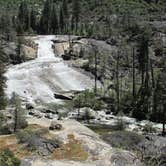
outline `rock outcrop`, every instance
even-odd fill
[[[36,58],[37,58],[37,49],[35,49],[31,47],[24,45],[22,45],[21,49],[21,53],[24,58],[25,61],[32,60]]]
[[[140,166],[142,165],[135,155],[131,152],[125,151],[118,149],[114,149],[109,145],[100,139],[98,134],[95,133],[75,120],[66,120],[62,121],[57,122],[63,126],[63,130],[57,131],[51,131],[51,134],[55,134],[55,136],[65,144],[68,143],[69,139],[73,139],[82,146],[85,151],[88,152],[88,158],[84,161],[81,162],[77,161],[73,161],[63,158],[62,157],[62,160],[55,159],[57,160],[43,160],[39,158],[35,158],[34,160],[23,159],[22,166],[35,166],[42,165],[40,166],[50,165],[54,166],[58,165],[69,166],[75,165],[73,166],[102,166],[100,165],[109,166],[131,166],[135,165],[136,166]],[[40,124],[40,125],[45,127],[49,127],[51,123],[51,121],[47,119],[36,119],[32,118],[28,120],[30,124]]]

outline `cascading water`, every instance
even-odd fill
[[[93,81],[87,76],[77,71],[65,64],[63,60],[59,57],[54,54],[52,47],[52,40],[56,38],[56,36],[39,36],[34,38],[34,40],[38,45],[38,57],[34,60],[10,67],[6,73],[7,80],[7,84],[6,93],[9,98],[12,94],[14,92],[29,102],[35,102],[33,103],[41,102],[46,103],[56,101],[54,97],[55,92],[61,93],[60,92],[75,90],[82,90],[90,88],[93,86]]]

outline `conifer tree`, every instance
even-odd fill
[[[151,118],[157,122],[162,123],[163,125],[162,135],[166,135],[166,80],[165,82],[166,78],[166,64],[164,59],[166,58],[162,58],[163,62],[161,71],[158,76],[156,83],[155,92],[154,90],[155,102],[155,106],[152,113],[152,117]]]
[[[67,1],[65,0],[63,0],[62,7],[63,12],[64,20],[65,31],[67,32],[68,30],[69,18],[69,14],[68,10]]]
[[[59,26],[58,22],[57,13],[56,8],[57,10],[56,4],[53,4],[51,18],[51,24],[52,32],[53,34],[57,34],[59,31]]]
[[[41,33],[45,34],[49,34],[51,30],[51,25],[50,27],[51,23],[51,16],[52,8],[51,10],[52,4],[52,0],[46,0],[44,6],[44,7],[40,21],[40,25]]]
[[[6,80],[4,76],[4,71],[5,73],[4,69],[4,65],[3,62],[0,61],[0,110],[3,109],[5,109],[6,105],[6,99],[4,91],[5,85],[5,80]],[[0,55],[2,53],[0,50]]]
[[[19,24],[21,24],[21,25],[25,32],[26,31],[29,29],[30,25],[30,12],[27,4],[26,1],[22,1],[19,7],[18,18]]]
[[[73,12],[72,15],[74,22],[75,26],[75,30],[77,33],[78,29],[78,25],[80,17],[80,9],[81,11],[80,6],[80,1],[78,0],[73,0],[72,3],[72,8]]]
[[[64,30],[64,25],[65,27],[64,22],[64,16],[62,6],[60,9],[59,22],[60,30],[62,34]]]
[[[30,18],[31,22],[29,23],[32,25],[30,25],[32,29],[36,31],[37,27],[37,20],[36,15],[37,15],[35,10],[34,9],[34,8],[31,9]]]
[[[12,105],[13,106],[14,106],[13,116],[14,118],[14,124],[13,128],[14,126],[13,131],[16,132],[20,129],[23,128],[24,128],[28,125],[27,124],[24,114],[24,111],[21,106],[21,101],[19,97],[16,93],[13,93],[11,99],[11,101],[10,101]]]

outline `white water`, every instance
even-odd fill
[[[12,93],[15,92],[21,97],[30,102],[35,102],[33,103],[41,102],[46,103],[56,101],[54,97],[54,93],[57,92],[67,91],[74,90],[82,90],[90,88],[93,86],[93,81],[87,76],[77,71],[70,67],[59,57],[54,55],[52,47],[52,40],[56,38],[63,38],[63,36],[38,36],[32,39],[38,44],[38,57],[34,60],[10,67],[6,73],[7,80],[7,84],[6,93],[8,97],[11,97]]]

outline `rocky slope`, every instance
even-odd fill
[[[57,137],[60,140],[65,144],[71,141],[73,141],[77,144],[81,144],[83,148],[88,154],[88,158],[84,161],[79,162],[76,158],[75,161],[71,161],[71,160],[60,155],[61,160],[44,160],[37,157],[27,158],[23,159],[22,164],[22,166],[28,166],[26,165],[35,166],[56,165],[60,166],[61,165],[66,166],[75,165],[82,166],[86,165],[91,166],[99,166],[101,165],[108,166],[112,165],[117,166],[131,166],[135,165],[136,166],[140,166],[142,165],[139,161],[136,156],[129,152],[118,149],[114,149],[109,145],[102,141],[97,134],[93,132],[89,129],[78,122],[77,122],[73,120],[65,120],[63,121],[59,121],[55,122],[58,123],[62,125],[62,130],[58,131],[50,131],[50,133]],[[49,127],[51,123],[51,121],[47,119],[41,119],[31,118],[33,119],[29,119],[29,124],[37,124],[44,127]],[[55,159],[57,153],[54,154]],[[71,152],[72,154],[72,149],[71,148]]]

